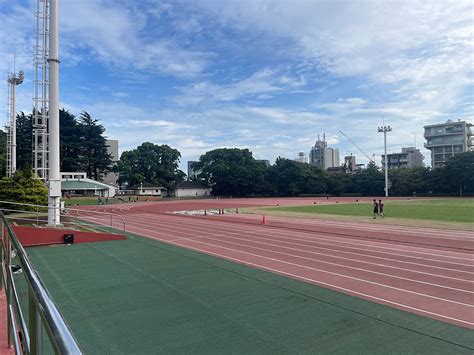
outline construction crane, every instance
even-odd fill
[[[369,161],[370,162],[374,162],[375,156],[375,154],[371,155],[373,156],[371,157],[358,145],[342,131],[340,130],[338,131],[353,145],[365,156],[366,156]]]

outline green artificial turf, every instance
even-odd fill
[[[311,354],[318,353],[387,354],[391,353],[460,354],[472,354],[474,343],[471,330],[416,315],[224,260],[141,237],[130,236],[128,240],[60,246],[28,248],[28,254],[85,353],[90,354],[164,354],[189,353],[212,354]]]
[[[388,201],[384,202],[384,210],[386,218],[400,218],[429,220],[459,222],[474,222],[474,199],[467,199],[463,200],[459,199],[447,199],[445,200],[418,200],[396,201]],[[364,216],[371,217],[373,214],[373,203],[342,203],[327,205],[321,205],[301,206],[272,208],[267,210],[305,213],[328,214],[352,216]]]

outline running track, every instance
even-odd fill
[[[188,216],[166,213],[170,211],[204,208],[234,207],[264,204],[275,205],[274,200],[255,200],[202,201],[166,203],[140,203],[94,208],[121,214],[125,220],[127,231],[147,237],[265,270],[428,317],[474,329],[474,232],[470,230],[461,231],[355,222],[268,216],[265,224],[261,224],[261,216],[230,214],[218,216]],[[307,200],[284,200],[282,204],[302,204],[311,202]],[[88,220],[109,225],[110,221],[107,216],[102,222],[96,218]]]

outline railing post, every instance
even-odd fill
[[[7,306],[9,310],[12,303],[12,287],[11,283],[12,277],[10,277],[11,270],[11,253],[12,253],[10,236],[6,230],[6,227],[4,221],[2,221],[2,233],[5,238],[6,246],[6,263],[5,267],[6,277],[6,285],[5,289],[7,301]],[[8,312],[7,319],[7,325],[8,333],[7,331],[8,346],[11,347],[13,343],[13,337],[14,335],[12,331],[13,325],[13,320],[10,312]]]
[[[5,287],[3,279],[7,276],[3,274],[5,265],[4,260],[5,237],[4,232],[4,223],[2,218],[1,223],[1,236],[0,255],[0,290],[1,290]]]
[[[42,354],[42,330],[41,317],[38,312],[34,297],[31,288],[28,292],[29,296],[28,298],[29,308],[29,325],[30,347],[30,354]]]

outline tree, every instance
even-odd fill
[[[69,146],[72,155],[77,153],[77,147],[80,151],[79,154],[80,170],[85,171],[89,177],[95,180],[100,180],[105,174],[111,170],[112,162],[111,156],[107,151],[106,139],[103,135],[105,128],[97,122],[100,121],[91,117],[89,113],[82,112],[78,124],[79,139],[78,146]]]
[[[357,175],[356,174],[355,182],[356,188],[363,196],[375,196],[384,194],[384,174],[378,168],[375,163],[371,161],[368,165],[366,170]]]
[[[340,173],[326,173],[327,193],[332,195],[339,196],[344,193],[351,193],[358,192],[355,188],[354,180],[356,176],[352,174]]]
[[[449,183],[451,188],[450,191],[459,191],[460,196],[462,196],[464,192],[474,192],[474,152],[471,151],[455,155],[448,160],[445,167],[442,170],[442,175],[444,175],[446,179]]]
[[[3,177],[0,181],[0,200],[13,201],[20,203],[40,205],[47,205],[48,190],[42,181],[34,178],[30,165],[27,162],[22,168],[15,173],[13,177]],[[36,210],[36,208],[16,205],[10,205],[5,208],[27,210]]]
[[[16,129],[17,145],[16,149],[17,161],[17,168],[20,169],[27,164],[31,167],[32,159],[32,148],[33,144],[32,129],[32,114],[26,115],[23,111],[16,115]]]
[[[426,193],[430,190],[428,189],[429,173],[429,169],[424,167],[420,167],[416,168],[411,168],[391,169],[389,172],[390,181],[392,182],[392,186],[390,190],[390,195],[401,196],[405,196],[410,195],[414,192],[421,193]]]
[[[65,109],[61,109],[59,114],[60,122],[60,168],[62,172],[77,172],[82,169],[81,162],[81,128],[79,126],[75,116]]]
[[[2,177],[6,175],[6,134],[4,131],[0,130],[0,177]]]
[[[207,152],[201,156],[199,161],[196,165],[196,170],[200,172],[198,178],[212,188],[212,193],[216,195],[233,196],[245,196],[262,193],[264,187],[265,171],[265,164],[254,159],[251,152],[247,149],[230,148],[221,148]]]
[[[318,194],[325,193],[327,188],[324,173],[319,169],[310,165],[297,162],[284,158],[278,157],[274,165],[267,169],[267,178],[271,195],[284,196],[297,196],[301,194]]]
[[[166,145],[157,145],[149,142],[145,142],[135,149],[123,152],[121,156],[116,169],[119,174],[119,184],[127,183],[131,186],[146,182],[162,186],[168,188],[184,179],[185,173],[178,169],[178,166],[181,155],[179,151]]]

